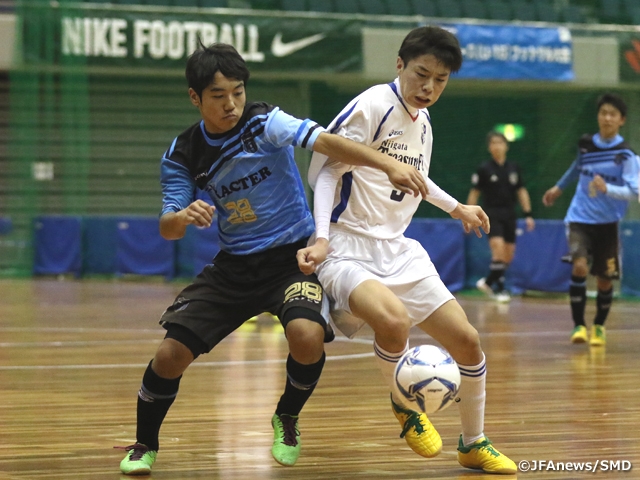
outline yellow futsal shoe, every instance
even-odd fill
[[[588,335],[586,326],[582,325],[577,325],[573,330],[571,336],[571,343],[584,343],[588,341]]]
[[[391,400],[393,412],[403,428],[400,437],[405,439],[410,448],[417,454],[427,458],[431,458],[436,456],[442,451],[442,441],[439,434],[428,419],[426,414],[417,412],[403,408]]]
[[[604,325],[593,325],[591,329],[590,344],[592,346],[604,346],[606,343],[606,331]]]
[[[462,436],[460,436],[458,448],[458,462],[464,467],[472,469],[482,470],[487,473],[504,474],[513,474],[517,473],[517,467],[514,462],[494,448],[491,441],[486,436],[467,447],[464,446]]]

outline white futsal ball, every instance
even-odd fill
[[[460,384],[460,374],[457,364],[447,351],[434,345],[420,345],[409,350],[403,355],[396,366],[395,375],[395,383],[399,394],[408,408],[429,414],[443,410],[453,403],[457,395]]]

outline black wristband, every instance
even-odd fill
[[[523,216],[526,218],[528,217],[532,217],[532,212],[530,211],[526,212],[523,212]]]

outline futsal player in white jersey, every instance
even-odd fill
[[[314,210],[316,225],[315,243],[298,252],[299,266],[304,273],[316,272],[332,302],[332,315],[337,327],[350,338],[367,322],[375,332],[374,348],[377,362],[393,393],[393,373],[398,360],[407,350],[410,327],[416,324],[449,351],[460,367],[462,379],[458,402],[462,427],[458,448],[458,460],[461,465],[491,473],[517,473],[516,464],[493,447],[484,434],[484,414],[486,366],[477,331],[468,321],[463,310],[441,280],[427,253],[418,242],[403,235],[422,198],[401,193],[394,188],[384,175],[370,168],[349,166],[314,153],[309,174],[310,183],[315,187]],[[458,41],[452,33],[438,27],[420,27],[411,31],[403,41],[397,62],[398,77],[393,83],[374,86],[351,101],[329,126],[329,131],[375,148],[405,163],[413,165],[423,174],[429,190],[426,200],[463,222],[464,229],[489,232],[489,219],[480,206],[461,205],[428,178],[433,142],[430,116],[427,108],[436,102],[447,84],[450,74],[461,68],[462,56]],[[401,435],[415,452],[426,457],[436,456],[442,449],[441,438],[425,414],[407,409],[392,392],[392,410],[403,427]]]

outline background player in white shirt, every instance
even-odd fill
[[[316,241],[298,252],[299,267],[306,274],[316,272],[332,302],[332,316],[338,328],[351,338],[366,321],[375,332],[374,348],[377,362],[393,393],[393,373],[398,360],[407,350],[411,325],[417,325],[444,346],[458,363],[462,376],[458,402],[462,426],[457,458],[461,465],[491,473],[517,473],[516,464],[497,451],[483,434],[486,366],[477,331],[469,323],[463,310],[441,280],[427,253],[418,242],[405,238],[403,234],[422,199],[398,192],[383,175],[370,168],[349,166],[315,153],[310,170],[310,183],[315,186]],[[393,83],[374,86],[351,101],[329,126],[329,131],[373,147],[405,163],[414,165],[423,175],[429,189],[426,200],[463,222],[464,229],[489,232],[489,219],[480,206],[461,205],[428,178],[432,146],[431,120],[426,108],[436,102],[446,86],[451,73],[461,68],[462,56],[458,41],[452,33],[438,27],[420,27],[411,31],[403,41],[397,62],[398,77]],[[412,411],[401,405],[401,399],[392,393],[393,411],[403,427],[402,435],[415,453],[432,458],[442,450],[441,438],[424,414]]]

